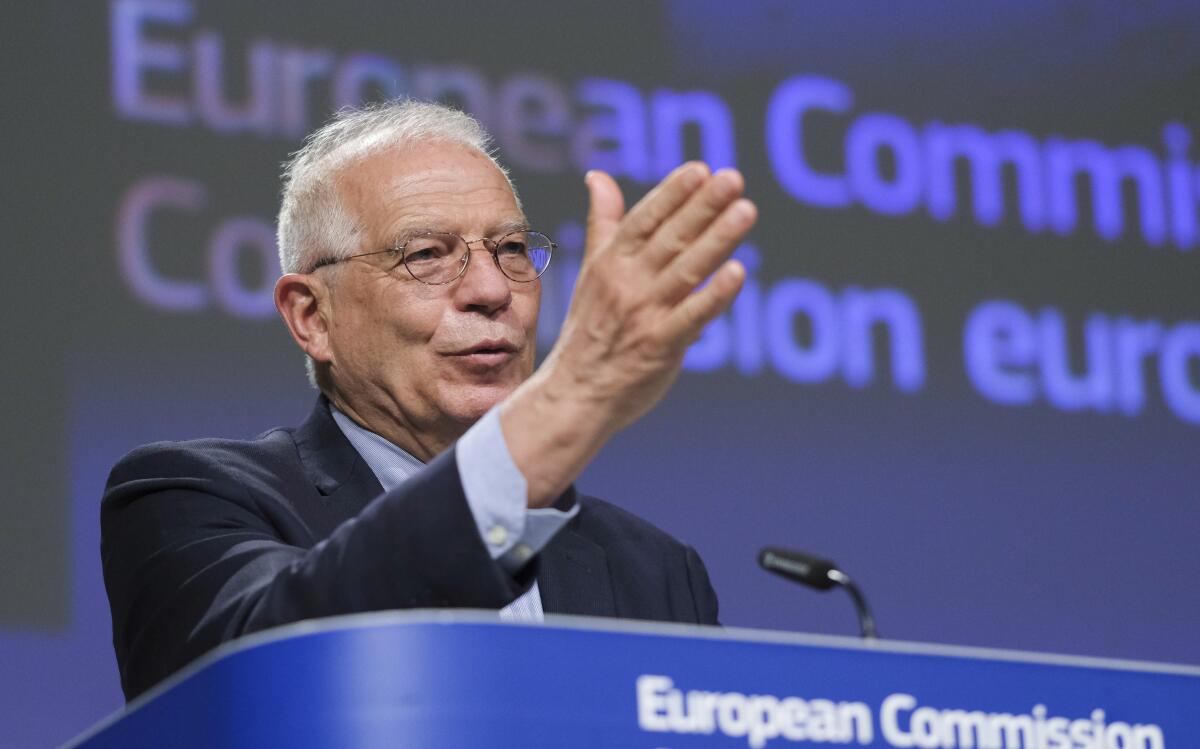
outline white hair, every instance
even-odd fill
[[[436,103],[405,99],[400,99],[352,108],[343,108],[326,124],[309,135],[300,149],[284,164],[281,206],[277,221],[277,242],[281,268],[284,273],[309,272],[318,261],[347,257],[357,250],[356,238],[361,229],[358,219],[342,203],[334,186],[338,173],[352,163],[376,153],[416,142],[456,143],[478,151],[488,157],[512,185],[507,170],[497,161],[491,148],[491,138],[477,120],[464,112]]]
[[[360,220],[342,202],[336,188],[336,179],[341,170],[375,153],[419,142],[432,142],[460,144],[483,154],[498,168],[508,182],[519,207],[520,201],[506,169],[497,161],[491,147],[491,138],[478,121],[464,112],[436,103],[404,99],[340,109],[330,121],[307,137],[299,150],[293,153],[284,165],[281,205],[277,220],[277,243],[282,273],[308,273],[324,260],[345,258],[358,251],[358,236],[362,229]],[[307,378],[314,387],[320,387],[313,359],[306,357]]]

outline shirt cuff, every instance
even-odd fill
[[[459,439],[456,449],[457,465],[465,496],[480,535],[492,556],[509,572],[516,572],[538,553],[568,521],[578,513],[579,505],[575,502],[568,511],[551,508],[527,509],[527,481],[515,464],[504,439],[499,417],[499,407],[494,407]]]

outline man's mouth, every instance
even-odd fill
[[[452,352],[449,355],[463,362],[473,368],[490,369],[506,363],[515,357],[518,351],[518,347],[506,339],[489,339]]]

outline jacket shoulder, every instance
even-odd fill
[[[623,591],[623,599],[618,605],[622,616],[704,624],[718,624],[718,602],[705,566],[695,550],[649,522],[626,510],[594,497],[580,496],[581,510],[578,516],[580,533],[606,549],[608,566],[616,589]]]
[[[150,484],[165,480],[192,481],[210,485],[215,482],[235,481],[243,484],[259,482],[276,484],[282,473],[290,473],[301,467],[291,429],[277,428],[249,440],[213,438],[178,441],[160,441],[138,447],[123,456],[113,467],[108,477],[107,494],[117,487]]]
[[[580,516],[581,531],[591,536],[619,538],[624,543],[635,544],[643,548],[661,547],[681,551],[687,548],[685,544],[648,521],[623,508],[595,497],[580,494],[578,498],[581,506]]]

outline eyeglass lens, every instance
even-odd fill
[[[468,244],[462,237],[449,233],[429,233],[410,239],[403,247],[403,259],[408,270],[416,279],[433,284],[446,283],[453,280],[462,273],[467,262]],[[506,235],[496,241],[484,240],[484,244],[492,251],[501,270],[510,279],[523,282],[532,281],[541,275],[549,265],[553,250],[553,243],[546,235],[533,231],[518,231]]]

